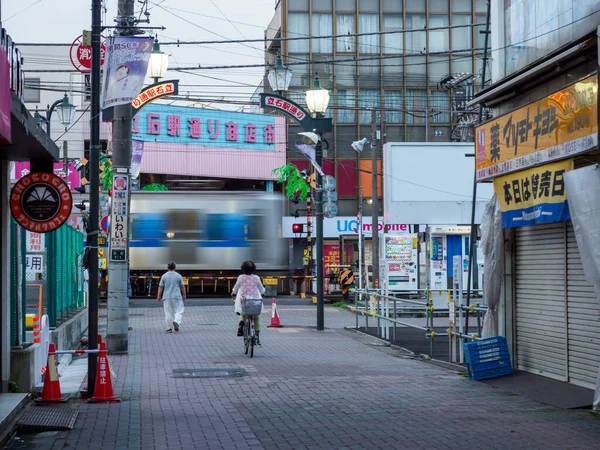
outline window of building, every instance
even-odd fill
[[[390,54],[399,53],[403,53],[403,33],[395,33],[393,34],[383,34],[383,53]],[[382,20],[383,20],[382,32],[399,31],[403,29],[403,18],[401,14],[383,14]]]
[[[433,115],[431,119],[431,123],[446,123],[450,122],[449,104],[447,91],[431,91],[430,105]]]
[[[443,78],[450,74],[449,63],[449,56],[443,55],[445,56],[429,56],[429,73],[430,85],[436,85]]]
[[[359,77],[360,87],[362,88],[366,87],[371,88],[375,88],[380,86],[380,63],[378,59],[372,60],[359,60]]]
[[[396,57],[392,58],[388,58],[382,59],[383,71],[383,85],[386,87],[402,87],[404,83],[404,66],[402,57]]]
[[[452,0],[452,12],[463,12],[470,13],[472,4],[471,0]],[[485,0],[476,0],[476,2],[480,2],[485,4]]]
[[[336,10],[339,11],[352,12],[356,11],[356,4],[355,0],[336,0]]]
[[[332,11],[332,0],[312,0],[312,10],[315,11]]]
[[[355,55],[346,54],[346,55],[338,53],[336,57],[337,61],[335,65],[336,74],[335,78],[336,86],[341,87],[357,87],[357,73],[356,68]]]
[[[445,29],[429,31],[429,52],[441,52],[449,50],[449,29]],[[429,14],[429,28],[449,27],[449,18],[447,14],[443,15],[439,14]]]
[[[334,66],[331,60],[331,55],[313,55],[313,74],[318,74],[320,80],[321,86],[326,89],[333,89],[333,70]]]
[[[425,31],[418,32],[411,32],[405,33],[406,41],[406,53],[417,53],[421,51],[427,51],[426,46],[426,38]],[[406,22],[405,29],[412,30],[424,29],[426,27],[425,14],[406,14]]]
[[[339,35],[351,35],[350,36],[336,39],[336,52],[340,53],[349,52],[355,52],[355,46],[356,36],[352,36],[355,34],[355,16],[347,14],[338,14],[336,17],[336,34]]]
[[[288,54],[288,61],[294,63],[294,65],[289,67],[292,69],[292,78],[290,83],[290,87],[307,87],[312,86],[310,81],[309,70],[309,63],[308,65],[309,55],[307,54]],[[304,64],[297,64],[302,63]]]
[[[305,13],[288,13],[288,37],[304,37],[309,36],[309,16]],[[292,40],[288,41],[288,53],[309,53],[309,39],[303,39],[301,40]]]
[[[359,33],[377,33],[380,31],[379,26],[379,14],[361,14],[359,17],[359,27],[358,29]],[[379,41],[380,37],[378,33],[365,36],[359,36],[359,53],[364,54],[379,53]]]
[[[403,98],[402,91],[398,91],[386,90],[385,92],[384,99],[386,111],[385,112],[385,119],[386,123],[403,123]]]
[[[475,16],[475,23],[480,24],[485,24],[482,26],[476,27],[476,31],[475,44],[476,48],[484,48],[485,40],[485,33],[480,33],[478,30],[485,31],[486,16],[480,15]],[[488,51],[491,46],[491,34],[488,40]],[[547,47],[549,51],[549,47]],[[541,54],[538,56],[542,56]]]
[[[355,109],[356,105],[356,90],[338,90],[336,98],[337,102],[337,123],[354,123],[356,120],[356,113]]]
[[[332,47],[332,38],[326,39],[314,39],[315,36],[329,36],[333,34],[333,29],[332,14],[324,13],[312,13],[312,25],[311,36],[313,36],[312,43],[312,53],[326,53],[330,54],[333,52]]]
[[[369,108],[373,108],[380,109],[380,91],[375,89],[361,89],[359,96],[359,108],[361,109],[359,119],[361,124],[367,124],[371,123],[371,119],[372,115],[370,110],[366,110]]]
[[[427,106],[427,91],[419,89],[408,89],[406,92],[405,104],[406,102],[406,124],[420,124],[424,123],[424,118],[426,114]]]
[[[402,0],[383,0],[382,11],[385,13],[397,13],[402,12],[402,4],[403,4]]]
[[[473,73],[472,55],[457,55],[452,58],[452,74],[467,73]]]
[[[407,86],[422,87],[426,86],[427,81],[426,77],[427,69],[427,57],[423,56],[413,56],[406,58],[405,63],[406,71],[405,69],[406,84]]]
[[[357,160],[338,160],[337,171],[337,186],[336,190],[339,196],[344,196],[353,197],[357,196],[358,190],[356,186],[357,182]]]
[[[40,103],[40,78],[25,78],[24,80],[25,86],[23,91],[24,97],[24,102],[36,103]]]
[[[462,27],[460,28],[454,28],[451,30],[452,36],[452,49],[457,50],[472,49],[472,37],[473,27]],[[468,25],[472,24],[472,16],[469,14],[452,14],[452,25]]]
[[[429,0],[429,13],[447,13],[449,10],[448,0]]]
[[[309,9],[309,0],[288,0],[288,10],[291,11],[308,11]]]
[[[487,13],[487,2],[483,0],[475,0],[475,12],[478,13]],[[548,15],[552,16],[556,16],[555,12],[552,12]],[[546,5],[546,1],[540,4],[542,4]],[[574,0],[573,3],[577,3],[577,0]],[[586,2],[589,3],[597,3],[595,2]],[[582,3],[586,3],[585,1]]]
[[[379,12],[379,0],[359,0],[359,11],[362,12]]]
[[[425,13],[425,6],[426,0],[411,0],[406,2],[406,11],[409,13]]]

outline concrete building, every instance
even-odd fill
[[[493,0],[492,19],[493,84],[477,94],[475,102],[494,108],[494,118],[476,128],[476,151],[477,177],[480,182],[493,180],[501,209],[505,246],[502,296],[500,300],[500,333],[508,338],[515,368],[588,388],[594,388],[600,365],[600,342],[597,331],[600,308],[585,256],[586,247],[581,245],[586,229],[574,226],[578,192],[570,190],[569,179],[581,180],[585,170],[597,163],[598,141],[598,46],[597,29],[600,19],[596,1],[559,1],[550,9],[541,1],[521,1]]]

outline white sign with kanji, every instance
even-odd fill
[[[45,252],[45,236],[43,233],[39,233],[28,231],[26,231],[26,249],[27,253]]]
[[[33,274],[44,273],[44,256],[37,254],[26,254],[26,272]]]
[[[127,203],[129,192],[129,175],[113,175],[113,186],[112,209],[110,225],[110,246],[111,250],[116,249],[126,249],[128,237],[128,207]]]

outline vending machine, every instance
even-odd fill
[[[382,246],[381,256],[384,272],[384,279],[387,283],[387,289],[394,292],[405,291],[416,291],[418,287],[419,266],[418,265],[418,243],[416,234],[408,234],[402,235],[385,233],[382,236],[381,248]]]

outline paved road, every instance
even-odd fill
[[[600,420],[583,411],[564,411],[498,390],[484,384],[468,380],[453,371],[403,355],[371,338],[343,328],[354,325],[354,316],[347,311],[326,306],[326,331],[318,332],[314,327],[316,314],[314,305],[279,305],[283,328],[262,330],[263,345],[252,360],[243,354],[241,338],[235,337],[236,319],[231,306],[187,306],[180,334],[165,334],[161,309],[137,307],[131,313],[130,355],[110,357],[116,374],[116,392],[125,400],[120,404],[90,405],[77,400],[70,405],[80,411],[74,431],[39,435],[26,439],[21,445],[39,448],[66,449],[371,449],[586,449],[597,448],[600,437]],[[180,373],[207,376],[202,378],[177,378]],[[236,376],[222,377],[224,370]],[[268,309],[263,317],[268,324]],[[14,443],[12,448],[27,448]]]

